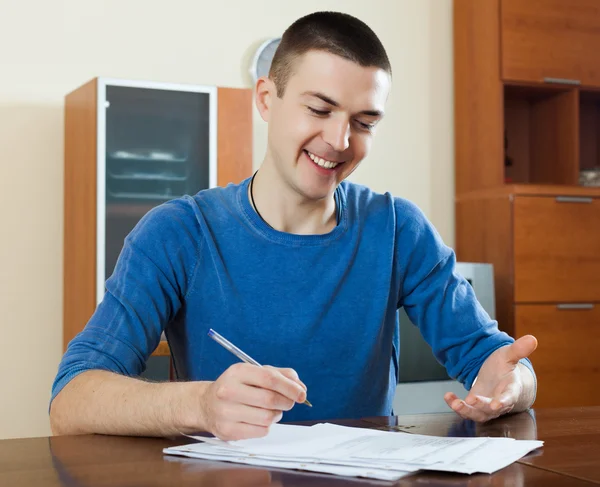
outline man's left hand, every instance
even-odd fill
[[[444,397],[447,404],[461,417],[479,422],[485,422],[507,413],[523,411],[530,407],[535,396],[535,383],[533,375],[527,367],[518,361],[527,357],[537,348],[537,339],[531,335],[527,335],[520,338],[510,345],[504,346],[493,352],[482,365],[475,383],[464,401],[451,392],[446,393]]]

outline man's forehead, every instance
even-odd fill
[[[321,95],[339,104],[343,103],[354,102],[366,105],[365,109],[383,111],[390,86],[390,75],[382,69],[377,67],[364,67],[338,56],[324,52],[312,51],[302,56],[305,58],[298,61],[288,81],[289,89],[294,92],[295,96],[313,97]]]
[[[331,53],[323,51],[312,50],[304,54],[295,60],[293,72],[298,75],[318,75],[322,77],[327,76],[332,76],[338,73],[352,76],[354,78],[362,78],[371,77],[376,79],[390,76],[385,70],[376,66],[363,66],[353,61]]]

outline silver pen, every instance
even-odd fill
[[[226,339],[218,333],[212,329],[209,329],[208,336],[210,337],[226,349],[243,361],[250,364],[262,367],[262,365],[248,355]],[[304,404],[312,408],[312,404],[306,399],[303,404]]]

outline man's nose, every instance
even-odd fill
[[[346,119],[338,118],[340,119],[333,119],[329,120],[325,128],[324,139],[331,147],[331,148],[337,152],[343,152],[349,147],[350,127],[350,122]]]

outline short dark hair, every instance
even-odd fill
[[[288,81],[292,73],[295,61],[310,50],[320,50],[336,55],[365,67],[378,67],[392,75],[391,65],[383,45],[373,30],[362,21],[346,13],[326,11],[312,13],[300,18],[290,25],[283,34],[281,40],[272,60],[269,76],[275,84],[278,97],[283,96]]]

